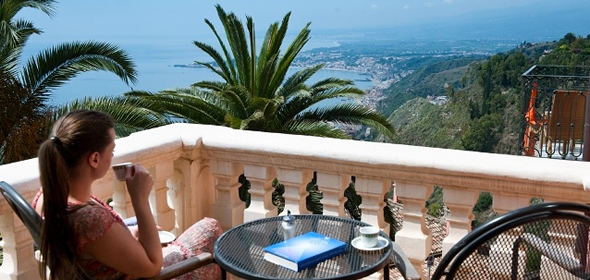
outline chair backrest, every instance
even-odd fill
[[[36,212],[26,199],[23,198],[21,194],[16,191],[13,187],[4,181],[0,181],[0,192],[5,199],[13,210],[29,231],[33,239],[36,244],[40,244],[41,239],[40,237],[41,231],[42,219],[40,215]]]
[[[588,254],[588,229],[590,225],[590,206],[585,204],[562,202],[536,204],[515,210],[495,218],[474,230],[463,238],[445,254],[431,278],[433,279],[567,279],[575,277],[585,279],[589,279],[587,260]]]
[[[553,100],[549,122],[548,135],[553,141],[560,140],[577,140],[583,138],[586,99],[587,93],[580,91],[556,90],[554,93]]]

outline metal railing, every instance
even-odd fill
[[[535,65],[522,75],[523,97],[522,102],[520,144],[522,155],[573,160],[581,160],[583,155],[584,133],[584,128],[590,67],[586,66],[555,66]]]

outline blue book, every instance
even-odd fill
[[[297,272],[317,264],[321,262],[346,252],[346,243],[339,240],[322,235],[315,232],[308,232],[308,233],[268,246],[264,248],[264,259],[271,262]]]

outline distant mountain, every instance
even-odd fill
[[[428,41],[451,40],[463,40],[467,39],[478,40],[492,39],[497,40],[501,39],[521,42],[525,41],[532,42],[540,42],[558,40],[567,32],[571,32],[585,36],[590,33],[590,17],[587,13],[590,9],[590,1],[579,1],[575,8],[563,5],[559,5],[557,1],[543,1],[539,3],[525,5],[518,8],[504,8],[492,10],[486,10],[476,13],[444,18],[438,20],[417,25],[394,26],[378,28],[372,28],[346,29],[347,37],[340,37],[341,41],[356,40],[362,41],[377,40],[409,40]],[[314,30],[315,33],[337,35],[339,31]]]

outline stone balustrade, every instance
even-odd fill
[[[313,178],[323,195],[322,201],[324,214],[346,216],[344,192],[354,177],[356,193],[362,197],[362,220],[389,232],[389,227],[384,218],[385,199],[394,181],[396,197],[403,205],[401,212],[403,227],[394,238],[420,272],[425,258],[432,252],[432,236],[425,223],[425,202],[430,196],[435,185],[444,189],[444,201],[450,212],[447,218],[450,225],[449,235],[443,240],[443,253],[470,231],[470,225],[473,218],[472,209],[481,191],[490,192],[493,196],[493,208],[500,214],[529,204],[530,198],[537,197],[552,201],[567,201],[588,202],[589,193],[584,189],[590,186],[590,163],[472,152],[391,144],[235,130],[223,127],[186,124],[175,124],[136,133],[116,141],[114,162],[137,162],[147,167],[155,181],[151,199],[152,210],[157,223],[167,230],[179,233],[196,221],[207,216],[217,219],[224,230],[249,220],[278,215],[277,207],[272,202],[273,182],[276,178],[284,187],[285,208],[295,213],[311,213],[306,209],[307,185]],[[0,198],[0,233],[3,239],[3,261],[0,271],[0,279],[39,279],[32,238],[4,200]],[[39,187],[37,158],[0,166],[0,179],[12,185],[28,200],[32,200]],[[124,184],[115,180],[109,171],[106,176],[94,184],[94,193],[104,200],[112,198],[111,206],[124,217],[133,216],[133,211]],[[251,204],[248,208],[240,198],[240,178],[242,174],[250,183]]]

